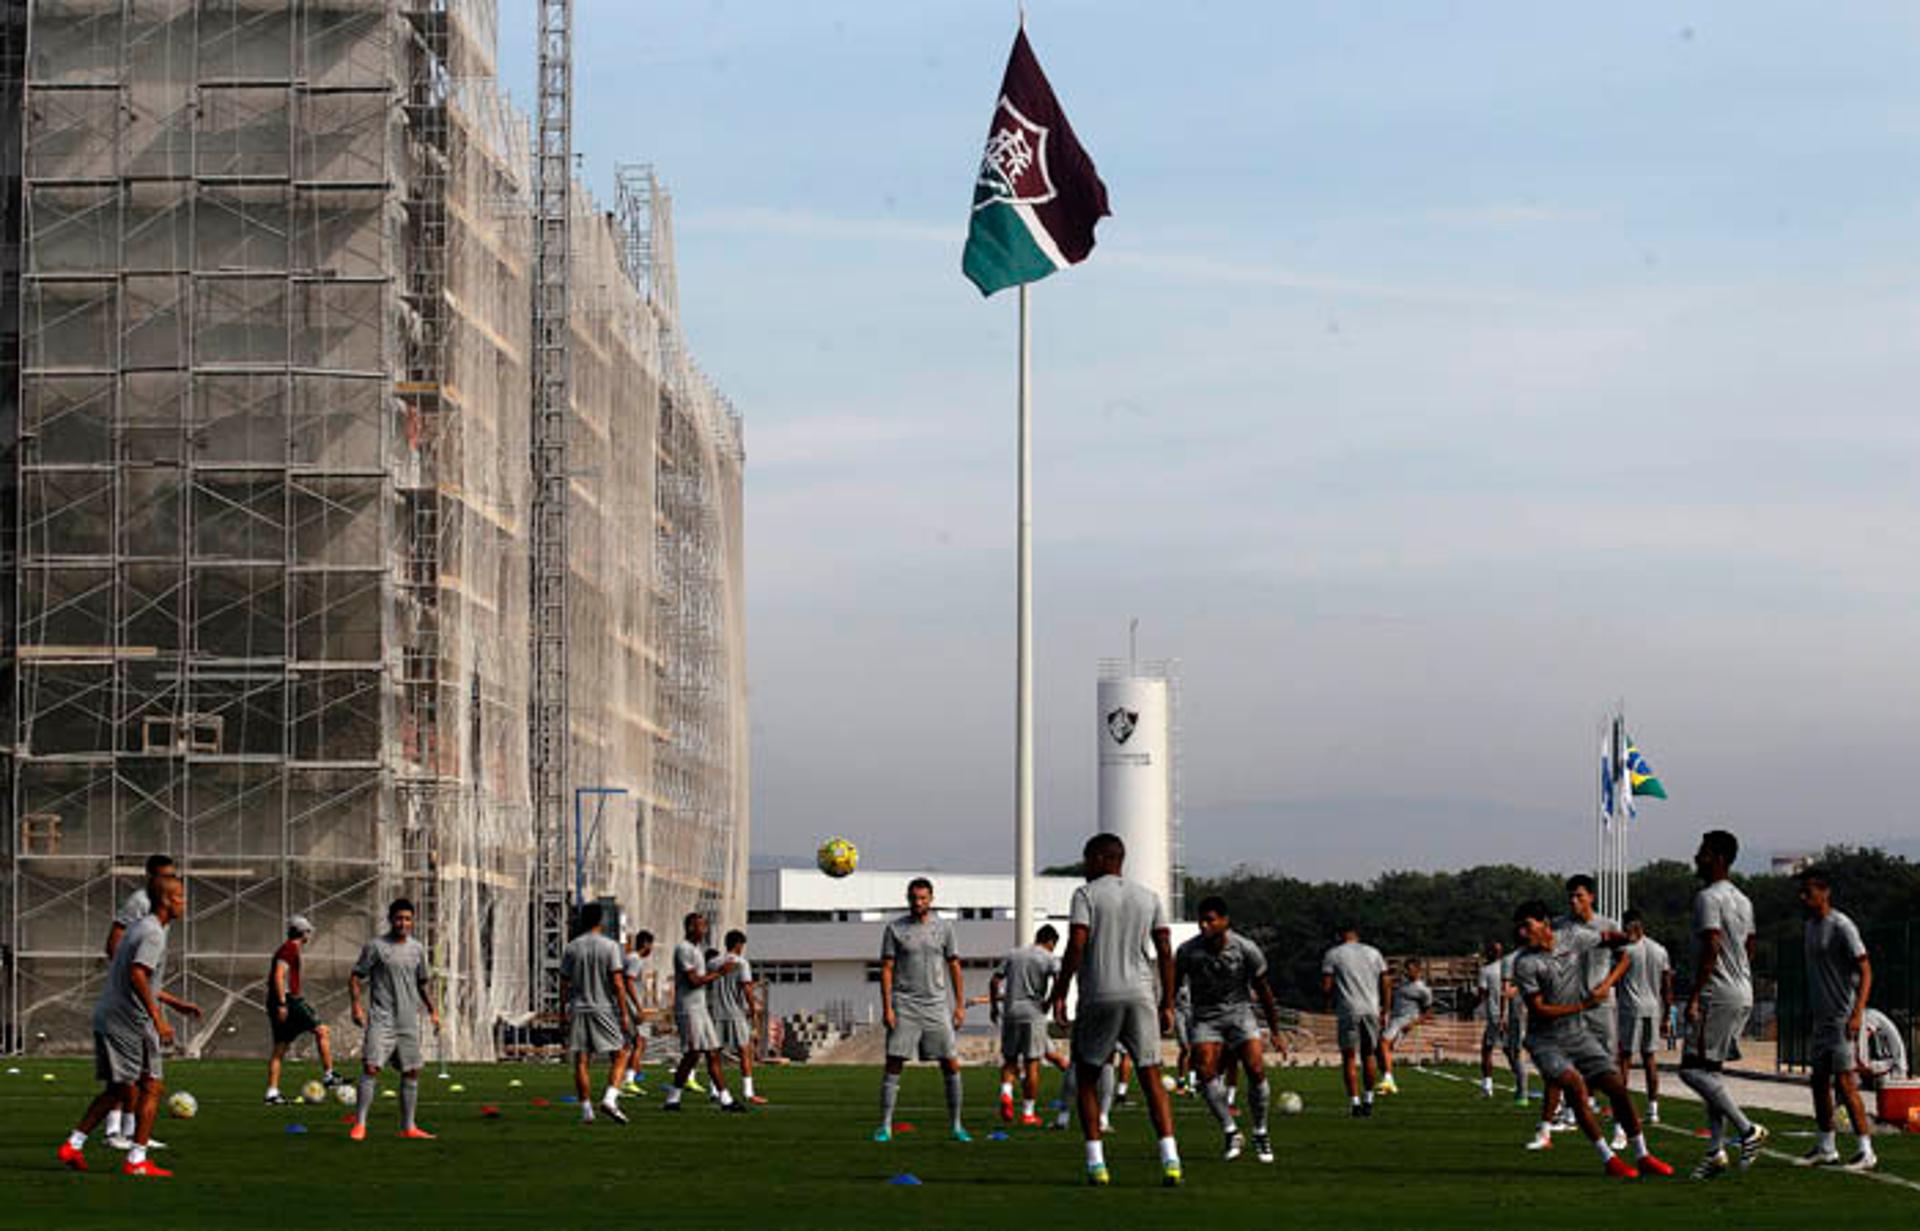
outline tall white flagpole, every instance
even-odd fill
[[[1019,284],[1018,470],[1018,511],[1017,654],[1014,947],[1025,943],[1032,919],[1034,869],[1034,842],[1032,588],[1032,460],[1029,286]]]

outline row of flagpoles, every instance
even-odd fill
[[[1638,816],[1635,798],[1668,798],[1664,787],[1626,731],[1623,709],[1618,709],[1604,721],[1600,739],[1600,772],[1596,832],[1596,880],[1599,892],[1596,906],[1599,913],[1618,922],[1628,906],[1629,822]]]

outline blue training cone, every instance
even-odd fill
[[[285,1132],[289,1134],[305,1134],[308,1130],[304,1124],[295,1122],[285,1125]]]
[[[891,1178],[888,1183],[895,1186],[920,1186],[922,1182],[911,1173],[903,1172]]]
[[[1003,1131],[996,1131],[988,1133],[988,1140],[993,1141],[1003,1141],[1008,1140],[1008,1134]]]

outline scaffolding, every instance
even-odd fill
[[[83,1050],[107,924],[150,850],[173,852],[187,874],[191,909],[173,938],[169,987],[210,1009],[183,1037],[195,1055],[263,1051],[265,966],[293,910],[315,919],[306,980],[321,1017],[345,1024],[345,971],[395,895],[414,897],[446,1005],[449,1055],[488,1055],[495,1023],[536,1005],[536,833],[530,750],[533,525],[534,159],[527,125],[498,91],[492,0],[25,0],[0,5],[0,181],[5,187],[0,423],[5,448],[6,814],[0,852],[0,1049]],[[569,642],[597,668],[564,710],[574,779],[627,787],[639,813],[608,824],[589,880],[656,926],[696,899],[738,913],[746,835],[743,667],[738,616],[738,421],[716,445],[692,537],[729,556],[703,572],[672,572],[683,545],[660,528],[685,497],[658,478],[669,407],[722,405],[664,338],[678,328],[625,274],[618,230],[577,187],[567,212],[580,267],[570,336],[577,370],[568,410]],[[733,811],[686,804],[662,776],[732,731]],[[724,680],[731,708],[689,722],[683,674]],[[689,641],[670,593],[684,595],[732,639]],[[696,671],[682,656],[712,642],[732,656]],[[704,577],[726,598],[693,597]]]

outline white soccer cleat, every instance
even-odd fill
[[[1850,1172],[1859,1173],[1874,1171],[1877,1167],[1878,1161],[1877,1157],[1873,1152],[1863,1150],[1857,1153],[1843,1165],[1843,1170]]]
[[[103,1139],[110,1148],[120,1151],[130,1151],[135,1143],[130,1137],[123,1135],[113,1135]]]
[[[1228,1130],[1225,1136],[1223,1155],[1223,1161],[1232,1161],[1241,1156],[1244,1148],[1244,1140],[1241,1133],[1237,1130]]]
[[[1628,1137],[1624,1127],[1616,1125],[1610,1141],[1610,1148],[1616,1152],[1625,1151],[1628,1145]]]
[[[1837,1150],[1823,1148],[1817,1145],[1795,1159],[1795,1165],[1802,1167],[1823,1167],[1840,1165],[1842,1160]]]
[[[1551,1132],[1546,1130],[1542,1130],[1537,1132],[1527,1143],[1525,1147],[1528,1151],[1545,1151],[1553,1148],[1553,1143]]]

